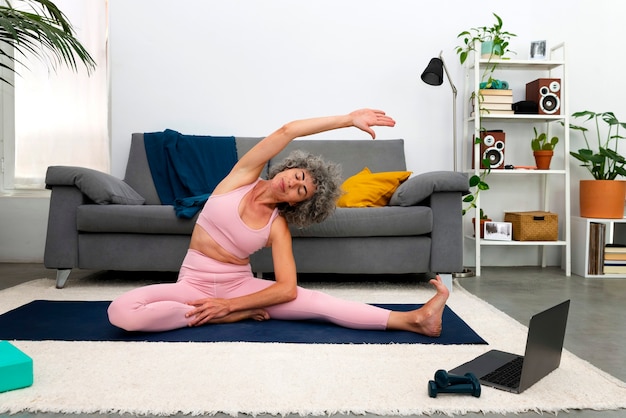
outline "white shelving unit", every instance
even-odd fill
[[[474,144],[473,149],[469,146],[471,137],[478,137],[483,129],[495,125],[502,126],[510,123],[521,124],[544,124],[549,138],[551,125],[561,123],[565,126],[569,126],[569,119],[565,51],[565,44],[559,44],[550,49],[550,54],[547,60],[496,60],[483,59],[476,53],[474,59],[466,66],[465,101],[462,154],[464,158],[463,170],[473,175],[481,175],[481,151],[480,144]],[[508,74],[512,72],[518,75],[530,72],[529,77],[539,74],[541,78],[561,78],[560,105],[560,115],[525,114],[505,115],[482,115],[478,111],[476,116],[471,116],[472,102],[472,92],[477,97],[482,74],[488,66],[497,63],[496,74]],[[479,193],[476,202],[475,216],[481,210],[481,193],[498,193],[496,181],[490,181],[502,176],[520,180],[518,176],[539,177],[540,188],[537,192],[542,203],[539,207],[520,208],[515,210],[540,210],[549,211],[550,184],[552,179],[560,179],[563,183],[563,213],[559,213],[559,239],[555,241],[495,241],[474,238],[480,236],[480,223],[476,222],[474,234],[464,237],[475,244],[475,265],[476,275],[481,275],[481,252],[483,247],[502,246],[535,246],[541,250],[541,266],[546,267],[546,247],[557,246],[563,248],[562,264],[566,277],[571,275],[570,173],[569,166],[569,129],[564,129],[554,153],[562,152],[564,157],[562,167],[552,167],[548,170],[502,169],[492,169],[486,180],[490,186],[490,190]],[[517,138],[506,134],[506,143],[524,141],[530,154],[530,137]],[[473,163],[468,167],[467,162],[473,155]],[[478,110],[479,104],[475,103],[474,107]]]
[[[624,224],[626,228],[626,218],[620,219],[608,219],[590,218],[572,217],[572,272],[577,275],[587,278],[626,278],[626,274],[610,274],[592,275],[588,274],[589,268],[589,250],[590,242],[589,237],[590,223],[602,223],[606,225],[605,239],[606,243],[614,243],[615,235],[615,228],[616,224]]]

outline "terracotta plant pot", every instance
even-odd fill
[[[485,222],[490,222],[493,220],[489,218],[487,219],[481,219],[480,222],[480,238],[484,238],[484,226]],[[472,226],[475,232],[475,218],[472,218]],[[474,235],[475,237],[475,233],[474,231]]]
[[[554,151],[550,150],[541,150],[539,151],[534,151],[533,153],[536,163],[537,169],[542,170],[546,170],[550,169],[550,165],[552,157],[553,157]]]
[[[580,180],[580,217],[592,218],[619,219],[624,218],[624,213],[626,194],[626,182],[619,180]]]

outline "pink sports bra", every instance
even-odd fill
[[[219,245],[232,254],[240,258],[244,258],[264,247],[269,237],[271,224],[278,214],[278,209],[274,210],[267,225],[260,229],[253,229],[246,225],[239,215],[239,206],[242,199],[261,179],[259,178],[254,182],[223,194],[210,196],[198,218],[197,222]]]

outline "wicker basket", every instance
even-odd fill
[[[513,231],[513,240],[520,241],[556,241],[558,238],[558,215],[554,213],[541,211],[531,211],[529,212],[506,212],[504,218],[505,222],[511,222]]]

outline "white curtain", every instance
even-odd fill
[[[74,26],[77,38],[89,52],[96,62],[98,68],[89,76],[86,69],[80,62],[77,73],[61,64],[56,70],[51,70],[37,58],[29,58],[27,62],[28,69],[19,68],[15,80],[15,161],[14,188],[43,188],[46,169],[52,165],[65,165],[82,166],[108,172],[110,165],[110,153],[108,135],[107,42],[107,0],[53,0]]]

